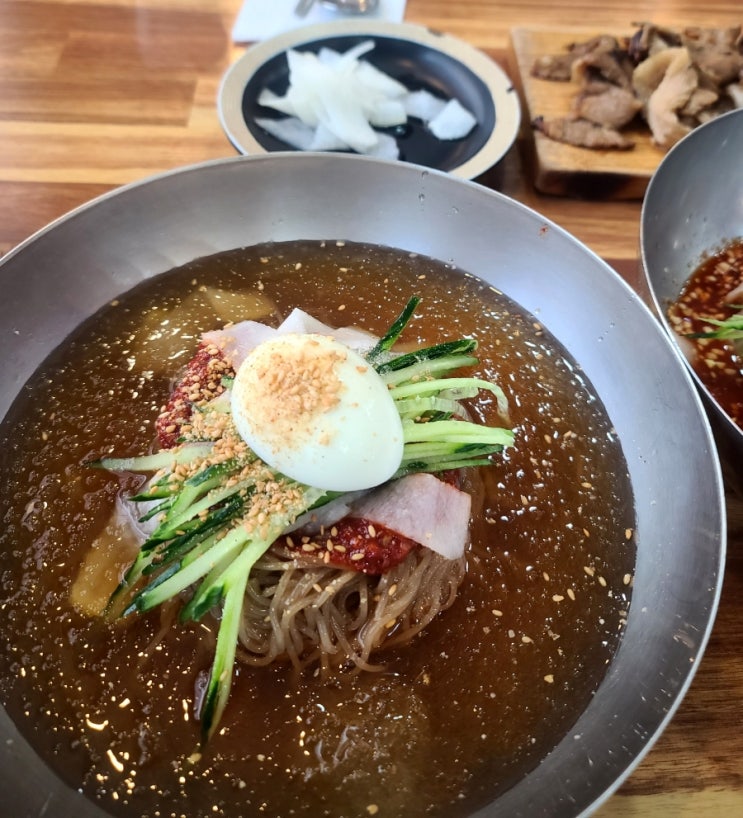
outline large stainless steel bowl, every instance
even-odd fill
[[[672,716],[688,686],[706,643],[718,602],[724,555],[725,528],[721,476],[709,425],[691,379],[658,322],[624,282],[585,246],[533,211],[483,187],[418,167],[348,156],[273,154],[265,156],[231,159],[183,169],[114,192],[70,214],[26,242],[0,263],[0,323],[4,362],[0,383],[0,416],[38,364],[80,321],[118,294],[143,280],[200,256],[268,240],[336,238],[394,246],[456,264],[501,289],[538,317],[576,358],[602,398],[624,447],[636,500],[638,554],[633,597],[623,641],[597,693],[577,723],[539,766],[478,816],[566,816],[587,815],[611,793],[641,759]],[[100,809],[63,784],[39,760],[6,714],[0,711],[0,787],[6,814],[102,816]]]
[[[674,344],[678,346],[678,340],[667,318],[667,306],[677,298],[687,279],[704,258],[718,250],[732,239],[743,237],[743,109],[738,109],[713,120],[691,132],[667,154],[652,177],[644,199],[641,220],[641,251],[643,268],[658,313]],[[743,489],[743,430],[735,424],[692,371],[694,378],[708,408],[729,479],[739,490]]]

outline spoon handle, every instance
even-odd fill
[[[336,11],[348,14],[357,14],[362,15],[376,11],[380,0],[322,0],[323,5]]]
[[[299,17],[303,17],[307,15],[311,8],[314,4],[315,0],[298,0],[294,10],[294,14]]]

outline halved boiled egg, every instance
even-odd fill
[[[255,453],[271,467],[300,483],[331,491],[352,491],[377,486],[391,478],[400,466],[404,443],[401,419],[386,385],[371,365],[360,355],[329,336],[291,333],[277,336],[258,345],[240,365],[233,384],[231,406],[233,420],[240,435]]]

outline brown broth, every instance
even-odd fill
[[[123,816],[464,816],[483,806],[526,774],[570,729],[604,676],[626,621],[634,562],[633,499],[620,445],[593,389],[554,338],[514,303],[476,278],[424,257],[364,245],[302,242],[239,250],[200,260],[143,284],[99,312],[58,349],[26,386],[3,425],[0,477],[5,508],[0,547],[0,623],[6,636],[0,658],[0,697],[21,730],[62,777],[112,813]],[[414,292],[424,297],[403,341],[417,345],[470,334],[479,341],[479,375],[497,380],[509,395],[517,445],[489,469],[482,469],[466,577],[456,603],[410,645],[385,654],[387,671],[322,682],[311,676],[297,680],[286,667],[239,668],[220,731],[197,766],[185,762],[199,736],[192,703],[211,666],[215,622],[187,626],[171,623],[172,609],[109,625],[75,612],[68,597],[80,565],[110,515],[120,484],[110,475],[83,465],[103,453],[135,454],[151,446],[154,419],[179,365],[193,352],[198,334],[231,318],[253,317],[276,322],[296,305],[331,325],[356,325],[380,334]],[[476,404],[481,419],[497,422],[491,403]]]

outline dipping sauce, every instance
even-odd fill
[[[735,290],[743,285],[743,239],[731,243],[704,260],[688,279],[677,300],[669,307],[668,316],[673,328],[683,340],[684,348],[690,350],[687,356],[696,374],[715,399],[736,424],[743,429],[743,362],[731,341],[712,338],[688,338],[690,334],[707,332],[717,329],[705,319],[726,320],[743,306],[743,292],[736,296]]]
[[[486,283],[440,262],[390,249],[330,241],[262,245],[205,258],[140,285],[93,316],[47,360],[21,392],[3,425],[0,482],[4,509],[0,548],[0,623],[6,636],[0,658],[0,698],[21,730],[59,775],[115,816],[162,816],[465,816],[482,807],[527,774],[569,731],[597,688],[616,650],[627,616],[635,557],[633,497],[622,450],[605,410],[577,364],[535,319]],[[298,678],[287,666],[239,667],[221,726],[197,765],[186,761],[199,739],[195,710],[211,664],[217,622],[207,618],[197,625],[180,625],[175,606],[112,623],[81,613],[80,566],[98,560],[103,586],[129,559],[114,531],[102,537],[120,491],[137,488],[84,464],[104,454],[135,455],[152,446],[157,415],[181,366],[194,354],[200,332],[246,318],[277,324],[295,306],[330,324],[355,326],[380,335],[414,293],[423,299],[400,344],[405,349],[463,336],[478,339],[480,364],[471,374],[500,383],[508,397],[517,444],[468,479],[475,493],[467,571],[455,603],[411,643],[377,656],[387,670],[322,680],[310,674]],[[484,395],[472,407],[480,421],[499,424],[493,402]]]

